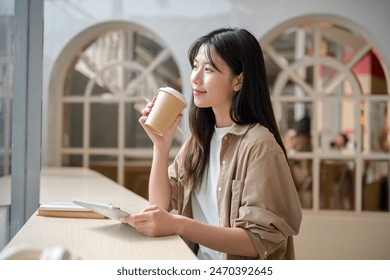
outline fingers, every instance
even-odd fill
[[[174,130],[176,130],[179,124],[183,117],[183,114],[179,114],[175,120],[172,125],[174,128]]]
[[[150,205],[150,206],[142,210],[141,213],[143,213],[159,209],[159,207],[155,205]]]
[[[154,104],[153,102],[149,102],[149,104],[148,102],[142,111],[142,115],[144,116],[148,116],[150,113]]]
[[[176,131],[183,116],[182,114],[179,114],[175,120],[171,125],[164,133],[165,134],[161,135],[158,134],[152,129],[146,125],[145,124],[147,119],[149,115],[152,110],[155,103],[156,97],[154,97],[152,101],[147,103],[147,104],[142,111],[142,115],[139,119],[139,122],[154,144],[154,145],[161,146],[170,146],[173,140]]]
[[[144,209],[139,213],[137,214],[133,214],[126,217],[121,218],[120,221],[123,223],[129,223],[131,222],[132,224],[149,220],[152,215],[153,215],[151,212],[160,210],[159,209],[158,206],[154,205],[152,205]]]
[[[131,219],[131,215],[128,216],[120,218],[120,222],[123,223],[129,223]]]
[[[125,223],[127,223],[133,226],[137,223],[142,222],[147,220],[147,217],[142,213],[138,214],[136,214],[130,215],[126,217],[121,218],[120,221],[120,222]]]
[[[140,123],[142,119],[143,120],[141,124],[145,122],[147,117],[150,113],[154,105],[156,98],[157,97],[153,97],[153,98],[150,102],[149,101],[146,105],[142,111],[141,110],[142,115],[140,119]]]
[[[120,220],[123,223],[127,223],[133,227],[138,231],[148,236],[160,236],[169,234],[173,234],[170,231],[164,230],[164,217],[165,211],[154,205],[148,207],[139,213],[131,215],[132,216],[125,217]]]
[[[147,103],[145,107],[143,108],[141,112],[142,116],[139,118],[139,122],[151,139],[154,142],[153,140],[155,136],[155,132],[145,125],[145,123],[155,103],[156,97],[155,95],[151,101]]]
[[[131,215],[131,218],[134,223],[141,222],[149,221],[152,219],[153,219],[154,214],[156,214],[159,210],[159,208],[157,206],[153,205],[151,206],[150,206],[141,211],[140,213]]]

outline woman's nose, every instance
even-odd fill
[[[193,69],[195,70],[192,70],[191,78],[191,82],[197,84],[199,84],[201,81],[201,76],[200,71]]]

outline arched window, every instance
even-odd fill
[[[61,166],[84,166],[100,172],[143,196],[147,196],[147,186],[152,150],[152,143],[138,122],[143,106],[156,94],[159,87],[169,86],[181,91],[181,83],[179,71],[170,50],[159,37],[144,28],[123,22],[104,24],[88,29],[71,41],[56,64],[66,59],[71,61],[63,73],[64,79],[61,88],[60,114],[62,121],[58,122],[61,126],[61,138],[58,142],[60,154],[59,161]],[[174,146],[178,147],[181,135],[178,134]],[[55,86],[52,79],[52,90]],[[53,76],[59,74],[54,71]]]
[[[361,210],[389,211],[389,176],[390,172],[389,149],[390,138],[389,129],[389,107],[390,103],[388,70],[382,61],[379,52],[358,27],[339,18],[317,16],[293,20],[276,28],[261,40],[265,55],[271,93],[277,119],[287,147],[292,171],[303,208],[316,209]]]

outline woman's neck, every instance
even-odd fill
[[[223,111],[223,112],[213,109],[213,110],[215,117],[216,122],[215,126],[218,128],[229,127],[234,123],[231,117],[230,118],[230,114],[229,110],[228,112]]]
[[[216,115],[216,122],[215,126],[218,128],[228,127],[232,126],[234,122],[233,121],[230,117],[230,116],[227,118],[218,118]]]

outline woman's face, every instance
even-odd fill
[[[223,114],[229,114],[232,101],[236,91],[240,89],[241,83],[240,85],[239,75],[234,75],[230,68],[228,66],[216,52],[212,47],[211,50],[211,56],[217,69],[213,66],[207,58],[205,45],[200,47],[192,65],[193,69],[191,75],[191,82],[193,90],[194,102],[197,107],[204,108],[212,107],[216,116]]]

